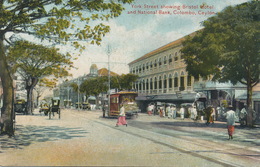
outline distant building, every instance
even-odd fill
[[[54,97],[60,97],[61,102],[61,106],[68,107],[72,105],[76,106],[75,105],[78,101],[80,102],[84,102],[86,101],[88,97],[85,97],[85,95],[81,93],[77,92],[75,92],[71,85],[73,83],[79,85],[84,81],[88,79],[89,79],[102,76],[108,76],[109,71],[105,68],[98,69],[97,65],[96,64],[92,64],[90,68],[90,72],[89,73],[79,77],[62,83],[53,91]],[[110,70],[110,74],[111,76],[115,76],[119,74],[117,74],[111,71]],[[93,101],[93,96],[92,99]]]

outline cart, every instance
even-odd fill
[[[60,100],[57,96],[55,99],[55,96],[52,100],[52,102],[49,112],[49,119],[51,119],[52,115],[54,118],[54,115],[55,111],[58,115],[58,116],[60,120],[61,114],[60,109],[59,104],[60,106]]]
[[[83,102],[82,105],[82,109],[85,109],[90,110],[91,108],[89,103],[85,102]]]
[[[42,103],[39,111],[41,115],[42,111],[46,117],[47,116],[50,109],[49,105],[47,104],[49,103]]]
[[[16,100],[16,101],[14,105],[14,108],[15,112],[25,114],[26,104],[25,100],[23,99],[20,99]]]

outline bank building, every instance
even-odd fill
[[[181,52],[182,44],[186,37],[183,37],[179,39],[162,46],[152,51],[129,63],[129,67],[130,73],[135,74],[139,76],[138,80],[133,84],[133,88],[138,92],[138,96],[136,99],[142,111],[145,112],[147,107],[150,103],[173,103],[180,107],[180,105],[187,103],[191,104],[198,100],[204,100],[204,105],[211,105],[215,108],[225,105],[233,105],[236,110],[239,110],[243,107],[244,103],[237,98],[246,93],[246,86],[241,84],[234,85],[229,82],[223,83],[215,82],[211,81],[212,77],[195,79],[194,77],[190,76],[186,70],[186,65]],[[260,102],[256,105],[258,110]],[[190,36],[192,36],[197,32],[193,32]]]

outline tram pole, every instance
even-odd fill
[[[111,82],[110,84],[111,81],[110,70],[110,62],[111,48],[109,44],[107,49],[108,61],[108,116],[110,116],[110,91],[111,87],[110,89]]]

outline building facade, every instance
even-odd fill
[[[134,85],[134,89],[138,90],[138,97],[135,99],[142,104],[141,107],[143,112],[149,103],[158,101],[178,104],[190,102],[194,102],[196,93],[193,89],[194,78],[188,74],[186,70],[186,66],[181,52],[182,43],[185,39],[185,37],[182,38],[161,47],[129,63],[130,73],[138,75],[139,77],[138,81]]]
[[[119,75],[111,71],[110,72],[105,68],[98,69],[97,65],[96,64],[92,64],[90,68],[90,72],[89,73],[74,79],[66,81],[60,84],[59,84],[57,88],[53,90],[53,96],[55,97],[59,97],[61,102],[61,106],[64,107],[76,106],[74,105],[79,102],[80,103],[88,101],[92,103],[95,103],[96,100],[94,96],[86,97],[83,93],[75,91],[71,85],[73,84],[77,84],[79,86],[86,80],[97,77],[106,76],[110,73],[111,76],[114,76]],[[101,98],[97,101],[100,101],[100,99],[105,98],[101,95],[97,98]]]
[[[156,49],[133,61],[128,64],[129,65],[130,73],[135,74],[139,76],[138,81],[134,85],[134,89],[138,90],[138,97],[136,98],[142,111],[145,112],[149,103],[154,102],[174,103],[178,106],[183,103],[193,103],[201,97],[205,98],[204,106],[211,105],[216,108],[225,105],[233,105],[236,110],[240,110],[242,106],[240,102],[235,99],[246,93],[246,86],[241,84],[234,85],[229,82],[225,83],[213,82],[211,77],[195,79],[194,77],[190,76],[186,70],[186,66],[181,52],[182,42],[186,39],[184,37]],[[192,37],[195,33],[190,34]]]

